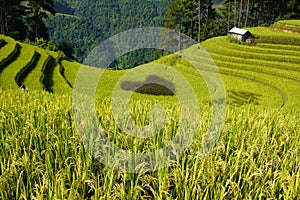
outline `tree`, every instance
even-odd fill
[[[250,0],[247,0],[247,6],[246,17],[244,26],[246,27],[248,22],[249,14],[250,4]]]
[[[177,31],[178,31],[178,49],[180,52],[181,48],[181,37],[182,27],[184,12],[184,5],[182,0],[177,0],[174,2],[169,4],[167,14],[166,12],[165,21],[165,25],[167,28],[174,29]]]
[[[43,19],[47,17],[49,13],[53,14],[55,13],[54,8],[54,4],[53,0],[30,0],[26,1],[18,0],[0,0],[0,34],[8,35],[16,39],[23,40],[27,37],[33,41],[37,38],[41,38],[48,39],[48,31],[44,22]]]
[[[198,41],[200,44],[201,40],[201,0],[198,0]]]
[[[233,26],[239,26],[237,27],[246,26],[257,26],[264,25],[269,26],[277,20],[282,19],[293,19],[300,18],[300,0],[242,0],[238,1],[234,0],[234,13]],[[223,14],[228,20],[228,24],[232,24],[230,19],[232,15],[230,9],[231,9],[230,0],[224,0],[223,5],[226,9],[224,9]],[[239,14],[237,19],[237,13]],[[238,23],[236,22],[238,18]]]
[[[9,35],[15,38],[21,40],[25,38],[26,32],[26,28],[23,19],[23,15],[24,13],[20,4],[21,0],[9,0],[11,1],[4,0],[0,0],[0,34]]]
[[[239,16],[238,27],[241,27],[243,14],[243,0],[241,0],[240,3]]]
[[[24,3],[25,9],[25,19],[29,30],[28,31],[27,37],[31,39],[31,40],[35,40],[35,38],[42,38],[47,40],[49,38],[46,26],[43,20],[45,18],[47,18],[49,13],[51,14],[55,14],[54,5],[54,4],[53,0],[29,0],[25,5]]]
[[[236,25],[236,18],[237,6],[237,2],[238,1],[234,0],[234,28]]]
[[[180,35],[182,33],[188,35],[192,38],[196,39],[200,42],[202,38],[205,39],[213,36],[215,31],[219,28],[216,18],[216,13],[212,6],[212,1],[210,0],[200,1],[202,0],[175,0],[175,2],[169,4],[168,10],[165,19],[165,27],[170,28],[177,30]],[[181,44],[180,37],[178,35],[178,49],[181,49]]]
[[[58,50],[62,51],[68,58],[72,58],[73,59],[72,53],[73,55],[73,50],[71,45],[65,41],[60,42],[57,46]]]

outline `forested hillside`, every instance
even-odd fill
[[[55,16],[50,16],[45,20],[49,31],[50,39],[54,41],[58,44],[64,41],[64,46],[69,46],[73,48],[73,54],[76,59],[81,62],[94,47],[107,38],[123,31],[134,28],[153,26],[165,26],[169,28],[176,29],[183,33],[188,35],[197,40],[202,40],[220,35],[225,35],[229,29],[235,26],[239,27],[269,25],[280,19],[284,19],[299,18],[300,4],[299,0],[278,1],[272,0],[266,0],[262,1],[256,0],[199,0],[164,0],[160,1],[146,0],[118,0],[114,1],[104,0],[84,0],[80,1],[66,0],[55,0],[55,6],[56,10],[59,14]],[[157,58],[161,53],[154,50],[133,52],[118,59],[117,63],[119,69],[130,68]],[[212,5],[222,3],[217,10]]]
[[[223,3],[224,6],[222,11],[225,18],[229,21],[228,25],[231,26],[243,27],[246,26],[268,26],[272,24],[276,21],[284,19],[300,19],[300,0],[224,0]]]
[[[27,1],[19,0],[0,0],[0,34],[7,35],[19,40],[29,39],[30,40],[34,40],[38,38],[48,39],[48,35],[47,28],[43,20],[45,17],[46,19],[48,15],[56,13],[53,8],[54,4],[54,0],[42,0],[44,1],[36,0],[31,0]]]
[[[132,28],[152,26],[163,26],[163,17],[167,9],[168,4],[173,0],[152,1],[148,0],[118,0],[114,1],[108,0],[84,0],[80,1],[64,0],[57,0],[56,5],[57,11],[62,11],[68,15],[57,15],[53,17],[49,17],[46,22],[49,30],[50,38],[56,42],[65,41],[69,43],[74,49],[74,55],[80,62],[87,56],[88,52],[105,39],[113,35]],[[132,62],[140,62],[134,60]],[[131,55],[127,57],[130,59]]]

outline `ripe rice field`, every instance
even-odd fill
[[[105,70],[97,86],[95,106],[98,121],[110,140],[118,147],[132,152],[147,152],[162,148],[173,140],[179,130],[179,124],[182,113],[180,101],[175,95],[165,94],[163,89],[152,85],[148,87],[140,88],[131,97],[128,109],[135,123],[142,126],[149,124],[153,106],[161,105],[165,112],[165,122],[157,135],[144,139],[138,138],[128,135],[119,127],[113,114],[112,96],[117,84],[122,85],[132,73],[137,78],[128,84],[145,81],[139,72],[145,70],[152,72],[154,64],[163,64],[175,70],[187,80],[194,91],[200,107],[200,123],[192,143],[183,156],[164,167],[155,171],[134,173],[118,170],[105,165],[95,158],[84,146],[75,124],[72,106],[72,92],[80,64],[73,61],[64,60],[59,63],[57,53],[47,51],[0,36],[0,160],[0,199],[7,199],[230,199],[300,199],[300,152],[299,148],[300,134],[300,92],[300,35],[264,27],[248,29],[256,36],[256,46],[230,43],[226,36],[213,38],[201,43],[215,63],[222,77],[226,93],[226,117],[221,134],[212,150],[205,156],[200,156],[203,136],[209,129],[211,120],[211,100],[204,78],[213,82],[213,77],[203,77],[190,61],[195,62],[201,60],[201,70],[216,73],[207,63],[207,57],[201,57],[201,49],[196,45],[186,50],[189,61],[175,54],[163,57],[151,63],[140,66],[133,70]],[[18,84],[25,84],[29,89],[28,93],[18,89]],[[164,74],[172,83],[172,78],[168,70]],[[87,67],[91,72],[101,70]]]

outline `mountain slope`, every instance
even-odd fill
[[[300,35],[284,32],[270,28],[262,27],[248,29],[255,35],[256,41],[256,46],[243,45],[229,42],[226,36],[213,38],[202,43],[202,46],[206,49],[221,73],[226,91],[228,104],[239,106],[253,104],[258,106],[294,108],[299,108],[300,68]],[[5,41],[0,50],[2,56],[2,60],[12,56],[14,59],[9,60],[6,66],[2,67],[0,73],[0,87],[5,89],[8,88],[17,88],[20,83],[24,84],[33,90],[47,90],[56,93],[70,93],[74,85],[77,73],[81,65],[74,61],[65,60],[58,62],[58,57],[57,53],[38,49],[30,45],[17,42],[7,37],[1,36],[2,41]],[[138,68],[130,70],[106,70],[103,74],[99,82],[97,92],[102,97],[111,96],[115,88],[120,82],[122,76],[135,70],[143,71],[141,70],[151,71],[153,64],[160,63],[176,70],[186,78],[197,93],[199,101],[207,103],[211,100],[206,85],[198,71],[188,62],[174,54],[161,58],[151,63],[139,66]],[[148,98],[151,99],[160,99],[164,101],[177,101],[175,96],[154,96],[148,91],[157,90],[156,86],[152,86],[141,92],[134,93],[133,98],[140,99]],[[201,59],[200,49],[195,45],[186,50],[192,59]],[[144,82],[137,74],[131,81],[138,80]],[[13,53],[16,46],[20,45],[20,52]],[[48,65],[47,58],[52,58],[52,64]],[[15,78],[22,72],[20,80]],[[211,70],[204,66],[203,66],[202,70]],[[41,56],[35,58],[36,53]],[[30,70],[24,70],[28,66]],[[43,77],[47,74],[47,78]]]
[[[49,17],[46,21],[51,40],[56,42],[65,41],[71,44],[74,50],[74,55],[79,61],[83,61],[89,51],[101,42],[109,37],[126,30],[139,27],[158,26],[162,26],[163,20],[163,16],[167,9],[167,5],[173,0],[154,1],[150,0],[118,0],[114,1],[104,0],[97,0],[99,1],[89,0],[76,1],[68,0],[57,0],[57,7],[65,13],[74,15],[77,18],[58,15]]]
[[[4,36],[0,34],[0,39],[7,43],[0,48],[0,63],[2,63],[0,73],[0,88],[7,89],[15,89],[21,86],[21,85],[25,85],[29,90],[35,91],[43,91],[41,90],[51,91],[55,93],[66,93],[71,92],[71,88],[60,72],[60,65],[58,61],[58,53],[45,50],[36,47],[31,45],[18,42],[9,37]],[[17,50],[13,51],[17,46]]]

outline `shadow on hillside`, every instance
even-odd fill
[[[143,82],[136,82],[126,81],[121,83],[121,88],[124,90],[128,90],[143,94],[159,95],[166,96],[173,96],[175,92],[175,88],[173,83],[166,80],[158,76],[154,75],[151,75],[147,77],[147,79]]]
[[[261,96],[260,94],[256,94],[251,92],[241,91],[239,91],[229,90],[227,96],[229,104],[236,105],[236,106],[240,106],[250,104],[259,105],[259,101]]]

